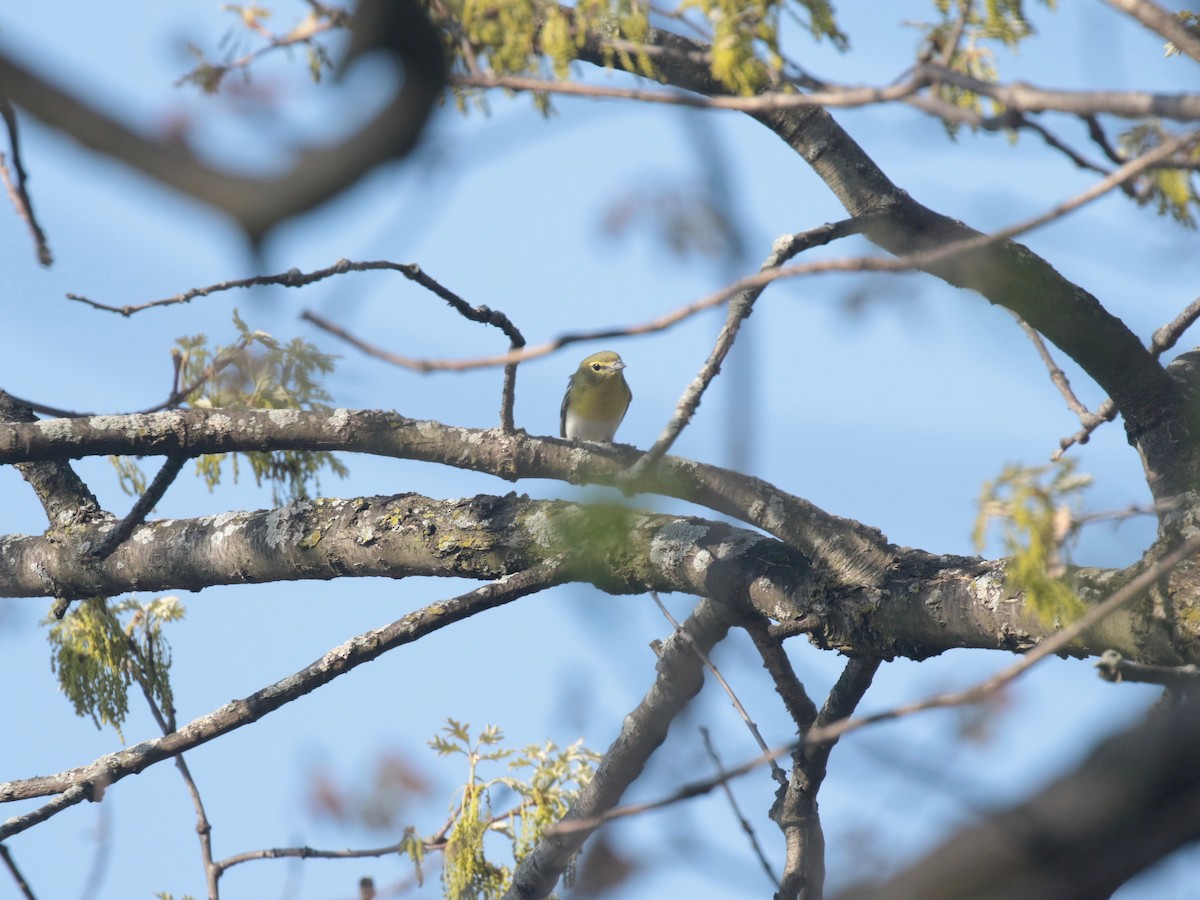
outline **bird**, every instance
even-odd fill
[[[623,375],[625,364],[617,353],[610,351],[600,351],[583,359],[574,374],[570,376],[560,415],[560,435],[566,439],[599,442],[611,442],[626,413],[632,397],[632,393]]]

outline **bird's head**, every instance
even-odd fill
[[[581,362],[578,371],[581,375],[591,381],[604,381],[610,378],[618,378],[625,365],[618,354],[612,351],[600,351],[589,356]]]

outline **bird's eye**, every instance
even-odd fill
[[[593,363],[591,367],[594,371],[600,371],[602,368],[601,364],[597,363]]]

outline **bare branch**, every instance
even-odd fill
[[[446,66],[440,36],[421,7],[411,0],[369,0],[358,5],[355,25],[343,68],[371,49],[390,53],[404,66],[405,76],[401,87],[368,123],[332,147],[310,145],[296,155],[296,163],[283,175],[256,179],[213,168],[177,142],[149,137],[55,85],[8,56],[0,54],[0,95],[26,110],[47,125],[67,133],[88,149],[110,156],[198,200],[228,213],[256,244],[278,222],[307,211],[358,181],[378,164],[405,156],[416,144],[444,84]]]
[[[818,900],[822,896],[825,876],[825,843],[818,810],[817,797],[824,780],[833,743],[811,743],[806,738],[812,729],[805,729],[801,733],[801,741],[793,752],[792,778],[771,811],[771,816],[783,832],[786,845],[786,860],[780,898],[794,898],[802,896],[807,900]],[[872,682],[880,663],[877,658],[852,657],[848,661],[815,720],[814,727],[818,728],[851,715]]]
[[[731,297],[726,313],[726,320],[706,361],[677,403],[673,414],[657,440],[631,472],[631,477],[637,478],[644,469],[663,456],[670,448],[694,415],[704,393],[715,377],[733,345],[742,322],[751,315],[754,303],[767,285],[748,288]],[[804,251],[862,231],[868,225],[865,219],[848,219],[777,239],[770,254],[760,268],[760,273],[778,269],[783,263]]]
[[[916,65],[905,78],[885,87],[837,85],[821,81],[823,89],[800,93],[787,90],[748,97],[609,87],[603,85],[511,75],[457,73],[451,76],[451,83],[461,87],[523,91],[601,99],[624,99],[642,102],[758,113],[807,107],[850,108],[909,100],[929,86],[943,82],[1001,101],[1010,111],[1025,112],[1057,111],[1082,115],[1108,114],[1131,118],[1159,117],[1182,121],[1200,120],[1200,95],[1115,91],[1070,91],[1041,89],[1022,83],[1006,85],[983,81],[944,66],[928,62]],[[655,47],[660,55],[665,50]]]
[[[1134,17],[1144,26],[1173,44],[1181,52],[1190,57],[1195,61],[1200,62],[1200,38],[1183,26],[1178,19],[1162,8],[1148,0],[1107,0],[1111,6]]]
[[[1047,349],[1041,335],[1020,317],[1017,313],[1010,311],[1021,328],[1033,344],[1049,373],[1052,381],[1059,390],[1071,411],[1075,413],[1085,425],[1095,416],[1080,402],[1074,393],[1064,372],[1058,366]]]
[[[729,698],[733,706],[762,752],[767,753],[769,749],[756,724],[750,717],[742,703],[724,677],[701,648],[693,645],[693,649],[704,666],[710,672]],[[655,591],[651,591],[650,595],[664,616],[684,639],[691,643],[690,637],[679,622],[672,616]],[[772,762],[771,767],[771,776],[782,786],[787,784],[787,778],[781,767]]]
[[[1156,359],[1174,346],[1187,330],[1200,316],[1200,298],[1197,298],[1173,320],[1155,331],[1147,348]],[[1118,412],[1116,406],[1111,399],[1105,399],[1095,413],[1086,417],[1080,416],[1084,427],[1074,434],[1059,440],[1060,448],[1051,455],[1052,461],[1057,461],[1072,445],[1087,443],[1092,432],[1102,424],[1114,420]]]
[[[32,890],[23,876],[12,857],[11,853],[6,845],[0,842],[0,860],[8,870],[22,896],[28,900],[36,900]]]
[[[15,111],[7,99],[0,95],[0,115],[6,124],[16,179],[14,183],[5,161],[4,154],[0,152],[0,178],[4,183],[10,198],[19,216],[25,221],[34,241],[37,257],[41,266],[50,266],[53,262],[53,255],[49,248],[45,234],[39,223],[33,210],[33,204],[27,188],[28,177],[23,165],[20,147],[18,124]]]
[[[663,331],[688,318],[718,305],[743,292],[762,288],[776,280],[822,273],[880,271],[888,272],[923,271],[1015,237],[1056,220],[1087,204],[1200,140],[1200,132],[1190,132],[1168,141],[1127,163],[1085,190],[1043,213],[997,231],[943,244],[935,249],[892,258],[856,257],[767,269],[738,280],[724,288],[685,306],[646,322],[621,328],[563,335],[549,341],[500,355],[457,360],[421,360],[390,356],[354,338],[355,345],[393,362],[422,371],[458,371],[502,365],[545,356],[569,344],[585,340],[642,335]]]
[[[726,779],[721,785],[732,810],[748,840],[755,855],[772,885],[779,887],[781,882],[776,875],[759,842],[752,826],[741,811],[733,792]],[[706,751],[713,763],[719,776],[726,776],[723,764],[712,743],[708,729],[701,727],[700,731]],[[779,768],[772,760],[772,768]]]
[[[407,615],[388,625],[364,633],[333,649],[307,667],[243,699],[228,704],[163,737],[145,741],[98,759],[86,766],[53,775],[0,784],[0,803],[58,793],[54,800],[35,811],[0,823],[0,841],[28,829],[67,807],[86,799],[96,799],[109,785],[252,722],[390,650],[479,613],[549,587],[559,581],[559,565],[553,561],[531,567],[520,574],[491,583],[446,601],[441,601]]]
[[[1099,674],[1104,680],[1112,682],[1130,682],[1159,684],[1172,690],[1190,692],[1200,688],[1200,665],[1162,666],[1139,663],[1125,659],[1118,651],[1110,650],[1104,652],[1095,664]]]
[[[505,900],[530,900],[547,896],[590,834],[615,806],[626,789],[640,773],[649,758],[665,739],[669,725],[699,691],[703,682],[703,666],[694,649],[708,653],[734,624],[720,605],[703,597],[683,626],[664,643],[657,666],[658,676],[638,707],[624,718],[620,733],[605,753],[594,776],[584,788],[560,823],[548,829],[537,845],[517,866]]]
[[[92,549],[91,555],[98,560],[106,558],[142,524],[176,478],[184,465],[186,457],[180,455],[168,457],[153,480],[128,513],[105,538]]]

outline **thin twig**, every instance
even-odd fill
[[[229,290],[266,286],[303,287],[326,278],[346,273],[379,270],[395,271],[435,294],[468,320],[497,327],[510,339],[510,356],[525,346],[525,338],[505,314],[485,306],[472,306],[424,272],[419,265],[380,261],[353,262],[343,259],[328,267],[305,274],[294,268],[284,273],[233,280],[193,289],[173,296],[137,305],[111,306],[74,294],[67,294],[68,299],[84,303],[98,309],[117,313],[126,317],[146,309],[190,302],[194,299]],[[393,355],[358,340],[347,331],[310,311],[305,311],[300,317],[347,341],[366,353],[389,362],[411,368],[420,368],[406,358]],[[501,406],[501,428],[511,434],[515,428],[513,413],[515,402],[516,366],[520,359],[506,361]]]
[[[676,633],[686,640],[693,651],[723,689],[759,747],[765,753],[770,751],[756,724],[749,716],[736,694],[721,673],[670,612],[663,603],[655,591],[651,591],[650,595],[666,619],[670,622]],[[771,774],[781,786],[786,785],[788,779],[782,768],[772,762]]]
[[[365,351],[419,371],[459,371],[496,366],[545,356],[569,344],[583,341],[657,333],[726,301],[744,291],[762,287],[777,280],[830,272],[902,272],[927,269],[942,264],[959,255],[974,252],[1010,239],[1062,217],[1093,201],[1199,139],[1200,132],[1191,132],[1166,142],[1131,161],[1085,190],[1045,212],[990,234],[982,234],[945,244],[937,248],[899,257],[857,257],[820,261],[759,271],[689,304],[646,322],[626,327],[568,334],[506,354],[466,359],[414,359],[392,356],[357,339],[351,341]],[[341,329],[333,332],[350,340]]]
[[[175,756],[174,761],[191,799],[196,816],[195,830],[200,843],[202,859],[208,890],[209,900],[219,900],[219,881],[222,871],[214,864],[212,849],[212,827],[207,815],[198,786],[182,753]],[[132,670],[150,710],[151,714],[163,735],[167,735],[177,730],[175,711],[169,700],[162,709],[155,698],[155,690],[144,673],[157,671],[158,677],[165,680],[167,675],[152,654],[145,653],[133,635],[126,632],[127,644],[137,663]],[[168,458],[168,465],[173,458]]]
[[[771,883],[778,889],[780,883],[758,840],[755,832],[751,824],[741,812],[734,794],[726,781],[721,784],[734,814],[747,837],[760,864]],[[724,774],[724,766],[712,743],[708,728],[701,727],[699,730],[707,752],[719,774]]]
[[[27,188],[28,177],[23,165],[20,147],[18,124],[15,111],[8,100],[0,97],[0,116],[5,122],[8,133],[13,165],[16,176],[15,183],[12,179],[5,163],[4,155],[0,152],[0,178],[4,183],[10,198],[19,216],[25,221],[34,241],[38,260],[42,266],[50,266],[54,262],[45,234],[34,213],[32,201]]]
[[[97,561],[107,558],[132,534],[133,530],[142,524],[180,472],[187,458],[182,455],[169,455],[152,481],[127,514],[91,551],[92,557]]]
[[[1094,416],[1078,399],[1074,393],[1065,374],[1057,364],[1049,352],[1039,332],[1027,323],[1019,314],[1010,310],[1011,314],[1032,343],[1047,369],[1052,381],[1059,390],[1071,411],[1075,413],[1085,425]]]
[[[1175,319],[1156,330],[1146,348],[1157,358],[1175,346],[1187,330],[1200,316],[1200,297],[1190,303]],[[1112,400],[1106,398],[1094,414],[1087,418],[1082,419],[1084,425],[1078,432],[1059,440],[1060,448],[1051,455],[1052,461],[1057,461],[1073,444],[1087,444],[1092,432],[1102,424],[1116,418],[1117,410]]]
[[[0,842],[0,859],[8,870],[16,883],[18,889],[26,900],[36,900],[36,898],[27,882],[16,865],[7,846]]]
[[[755,302],[767,285],[746,288],[730,299],[724,324],[706,361],[678,401],[670,419],[655,443],[630,471],[630,478],[640,477],[648,467],[668,452],[699,407],[703,394],[716,376],[733,345],[742,322],[750,316]],[[853,234],[859,234],[869,225],[870,217],[848,219],[777,239],[774,243],[770,254],[760,268],[760,272],[778,269],[783,263],[804,251]]]

